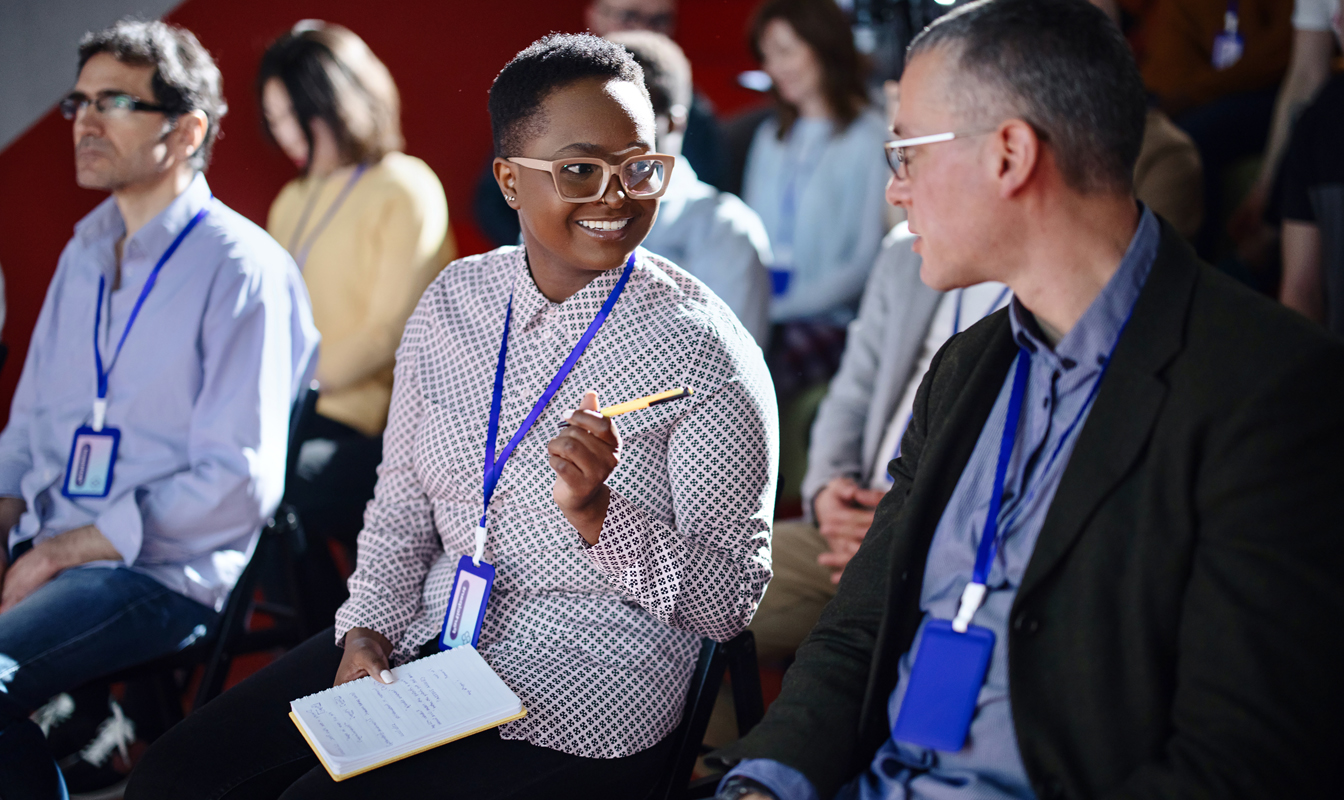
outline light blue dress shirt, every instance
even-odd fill
[[[214,199],[203,175],[197,174],[186,191],[124,244],[120,287],[110,292],[116,273],[115,244],[126,232],[116,201],[109,197],[75,226],[75,234],[62,253],[33,333],[7,426],[0,435],[0,495],[23,497],[28,509],[8,537],[10,546],[29,539],[35,542],[93,523],[123,557],[120,562],[207,606],[221,609],[267,516],[274,511],[283,493],[290,408],[299,388],[311,377],[318,337],[303,281],[289,254],[260,228]],[[176,236],[201,208],[210,209],[164,266],[131,331],[109,378],[106,424],[121,430],[120,448],[108,497],[69,499],[61,493],[75,430],[90,421],[97,384],[93,343],[99,276],[108,281],[99,342],[109,360],[149,273]]]
[[[821,317],[841,326],[851,321],[886,230],[885,187],[891,174],[881,147],[887,138],[887,126],[878,110],[869,107],[845,129],[838,132],[830,119],[797,119],[788,136],[780,142],[776,118],[769,118],[757,129],[747,158],[742,199],[763,219],[777,267],[788,261],[793,273],[786,293],[773,299],[770,318],[776,322]],[[786,200],[791,188],[796,194],[796,209],[790,222]]]
[[[671,261],[701,281],[729,306],[759,345],[766,346],[769,331],[770,280],[765,266],[771,262],[771,251],[764,226],[757,214],[735,195],[721,191],[700,179],[687,159],[679,158],[673,170],[667,190],[661,199],[657,220],[642,244],[646,249]]]
[[[1136,232],[1117,271],[1076,324],[1053,349],[1040,336],[1033,318],[1015,299],[1010,306],[1010,323],[1016,342],[1030,353],[1030,370],[1019,429],[1007,470],[1000,522],[1004,538],[988,577],[988,594],[972,623],[994,632],[996,644],[964,749],[956,752],[935,751],[888,738],[867,771],[839,791],[837,800],[1002,800],[1034,797],[1015,737],[1008,683],[1009,614],[1077,437],[1085,425],[1089,393],[1128,318],[1155,260],[1161,231],[1156,217],[1145,207]],[[924,617],[911,649],[899,661],[899,681],[889,700],[889,724],[897,718],[925,624],[931,619],[952,620],[971,573],[990,502],[991,488],[1012,385],[1011,369],[936,529],[927,558],[921,600]],[[745,760],[728,774],[751,778],[770,788],[779,800],[818,800],[814,788],[801,773],[772,759]],[[1049,459],[1072,421],[1084,414],[1052,464]]]

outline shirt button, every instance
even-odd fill
[[[1028,636],[1036,634],[1040,628],[1040,624],[1037,618],[1024,614],[1020,614],[1013,620],[1013,629]]]

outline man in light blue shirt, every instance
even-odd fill
[[[114,671],[174,652],[206,631],[216,617],[283,491],[290,407],[309,370],[318,339],[301,277],[288,254],[261,229],[213,198],[203,173],[225,106],[216,64],[189,32],[157,22],[122,22],[81,42],[79,79],[61,109],[72,120],[78,183],[113,195],[78,223],[57,267],[37,322],[0,447],[0,527],[7,535],[0,556],[0,764],[14,765],[13,750],[36,730],[24,727],[24,716],[52,696]],[[95,440],[115,429],[120,436],[106,493],[79,490],[100,467],[75,448],[76,431]],[[27,763],[28,780],[41,782],[40,760]],[[113,748],[85,748],[103,757]],[[0,773],[0,785],[21,778]]]
[[[766,230],[758,215],[737,196],[721,191],[700,179],[688,159],[680,156],[692,90],[691,67],[680,47],[665,35],[646,31],[623,31],[607,37],[628,49],[643,68],[658,127],[656,142],[660,152],[678,157],[654,224],[642,246],[669,260],[703,282],[728,305],[759,345],[766,346],[769,334],[770,279],[765,265],[772,259]]]

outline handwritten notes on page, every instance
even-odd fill
[[[392,670],[397,682],[387,686],[368,676],[291,702],[290,715],[334,780],[338,781],[520,717],[526,713],[518,697],[499,678],[474,648],[463,646],[414,661]]]

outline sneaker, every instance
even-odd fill
[[[94,736],[83,748],[58,762],[63,774],[72,800],[110,800],[121,797],[132,765],[131,746],[136,743],[134,723],[125,716],[119,704],[113,699],[108,700],[111,715],[100,723]]]

